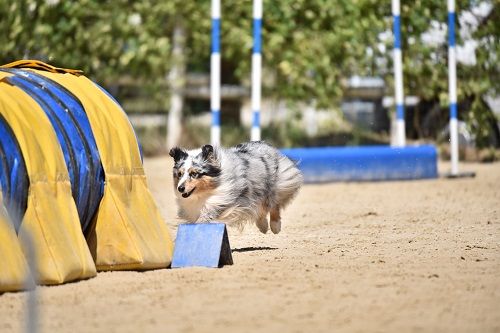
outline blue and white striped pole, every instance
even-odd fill
[[[447,0],[448,8],[448,40],[449,44],[448,49],[448,66],[449,88],[450,118],[449,128],[450,126],[450,143],[451,165],[451,175],[454,176],[458,175],[458,161],[459,157],[458,148],[458,133],[457,110],[457,89],[456,66],[455,30],[455,0]]]
[[[393,27],[394,41],[393,59],[394,63],[395,91],[396,113],[396,146],[402,147],[405,146],[405,131],[404,108],[403,78],[402,65],[401,33],[400,22],[401,24],[400,14],[400,0],[392,0]]]
[[[211,79],[210,83],[211,101],[212,124],[211,129],[211,143],[216,146],[220,145],[221,130],[220,125],[221,124],[220,117],[220,92],[221,88],[220,81],[220,7],[220,0],[212,0],[212,7],[211,11],[212,21],[212,28],[211,37],[212,41],[211,54],[211,73],[210,75]]]
[[[251,104],[253,112],[251,134],[251,141],[257,141],[261,139],[260,119],[261,97],[261,74],[262,58],[261,51],[262,47],[261,34],[262,22],[263,4],[262,0],[253,0],[253,43],[252,64],[251,85],[252,83],[251,92]]]

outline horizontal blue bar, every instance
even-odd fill
[[[253,115],[252,126],[255,127],[260,127],[260,111],[256,110],[253,111]]]
[[[402,104],[398,104],[396,107],[396,116],[398,120],[404,120],[404,106]]]
[[[454,47],[456,43],[455,36],[455,13],[453,12],[449,12],[448,15],[448,42],[450,47]]]
[[[457,108],[457,104],[455,103],[451,103],[450,106],[450,118],[455,119],[457,119],[458,112]]]
[[[220,114],[220,110],[212,110],[212,126],[220,126],[221,124]]]
[[[261,37],[262,23],[262,19],[254,19],[253,22],[253,42],[254,40],[253,49],[253,53],[261,53],[262,51],[262,41]]]
[[[397,49],[401,49],[401,26],[400,28],[401,23],[400,16],[398,15],[394,15],[393,18],[393,25],[394,43],[394,47]]]
[[[393,180],[403,180],[433,178],[437,178],[437,150],[435,146],[429,145],[411,146],[399,148],[384,146],[333,147],[294,148],[281,150],[285,155],[297,162],[306,183],[311,183],[341,181],[370,181]]]
[[[220,53],[220,19],[212,19],[212,30],[211,34],[212,42],[212,47],[211,49],[212,53]]]

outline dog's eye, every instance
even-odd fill
[[[177,175],[180,179],[182,177],[182,173],[183,172],[179,171],[178,170]]]
[[[195,172],[191,172],[190,175],[191,178],[198,178],[199,177],[199,173]]]

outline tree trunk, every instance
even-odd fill
[[[170,110],[168,115],[167,134],[167,150],[178,145],[181,137],[182,125],[182,120],[183,98],[182,91],[185,85],[186,65],[185,45],[186,35],[184,27],[181,21],[178,20],[174,28],[172,41],[173,45],[172,54],[172,68],[169,74],[169,78],[171,90]]]

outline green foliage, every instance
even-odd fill
[[[83,69],[87,75],[100,82],[108,85],[124,77],[131,77],[154,95],[169,96],[162,83],[171,67],[171,38],[174,25],[180,23],[185,26],[187,34],[186,53],[189,71],[209,72],[210,28],[210,0],[137,1],[127,0],[88,0],[74,1],[52,0],[0,0],[0,64],[23,58],[34,58],[47,61],[57,66]],[[388,94],[392,92],[392,19],[389,1],[363,0],[313,0],[273,1],[264,1],[263,47],[264,79],[264,95],[280,97],[289,101],[314,102],[318,107],[336,108],[343,92],[342,82],[353,74],[382,76],[389,85]],[[428,31],[433,21],[445,24],[447,20],[446,2],[439,0],[417,0],[402,3],[401,13],[402,23],[405,94],[419,96],[422,100],[439,102],[444,108],[447,104],[447,50],[446,39],[434,45],[424,41],[423,34]],[[457,12],[461,13],[486,2],[494,8],[488,17],[483,20],[472,36],[478,43],[475,65],[458,64],[458,100],[471,106],[470,113],[460,115],[467,120],[480,139],[486,137],[484,122],[492,120],[484,100],[485,95],[497,96],[499,92],[500,24],[499,6],[495,0],[457,0]],[[223,77],[223,82],[236,81],[248,84],[250,77],[250,58],[252,46],[252,0],[222,1],[222,46],[223,68],[229,69]],[[463,41],[457,35],[459,46]],[[379,48],[385,42],[385,51]]]
[[[14,1],[0,0],[0,29],[2,33],[0,37],[0,61],[4,63],[23,58],[45,60],[57,66],[82,69],[88,75],[101,82],[109,82],[125,75],[130,75],[140,79],[159,80],[163,78],[169,66],[170,47],[166,22],[174,8],[155,1],[143,1],[139,2],[122,0],[104,1],[94,1],[90,0],[74,1],[53,0],[49,1],[23,0]]]
[[[294,1],[264,1],[263,56],[266,73],[271,79],[269,84],[265,85],[265,92],[292,101],[315,101],[319,107],[330,107],[337,103],[342,94],[341,81],[351,75],[364,73],[371,60],[366,57],[366,46],[376,42],[378,32],[391,27],[381,17],[390,13],[390,8],[388,4],[381,6],[378,1],[362,0],[357,1],[345,0],[330,1],[326,0],[298,0]],[[250,57],[252,45],[252,1],[239,2],[223,1],[223,13],[231,13],[223,17],[222,30],[222,38],[223,60],[234,62],[236,75],[242,80],[250,80]]]
[[[456,0],[456,7],[457,14],[456,21],[456,30],[457,46],[462,46],[464,42],[460,33],[461,27],[473,32],[472,37],[478,44],[475,51],[476,63],[472,65],[458,63],[457,72],[457,91],[459,106],[459,117],[467,122],[475,136],[478,146],[488,145],[493,114],[485,102],[485,96],[497,96],[500,91],[500,69],[499,65],[500,57],[500,8],[492,1]],[[403,4],[401,10],[403,42],[404,76],[405,94],[417,96],[423,100],[439,102],[445,110],[449,104],[448,93],[448,79],[447,10],[446,3],[439,0],[422,0]],[[463,22],[457,20],[461,12],[470,11],[481,4],[490,4],[493,8],[488,17],[477,17],[480,21],[478,27],[462,26]],[[424,40],[424,33],[428,31],[431,25],[439,22],[446,35],[442,42],[435,44],[430,44]],[[390,65],[389,72],[385,76],[387,82],[393,83]],[[469,111],[465,113],[461,106],[469,106]],[[388,42],[387,47],[392,47]]]

